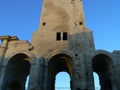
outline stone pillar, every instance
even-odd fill
[[[4,40],[3,41],[3,42],[0,49],[2,49],[0,53],[0,90],[2,90],[2,87],[5,74],[6,66],[3,66],[3,62],[5,57],[5,55],[8,45],[9,40],[10,37],[7,38],[9,39]]]
[[[91,67],[93,66],[88,65],[87,68],[88,68],[87,73],[87,81],[86,79],[87,83],[88,90],[95,90],[94,79],[92,68]]]
[[[0,49],[2,49],[0,53],[0,68],[1,70],[4,58],[7,48],[9,40],[9,38],[5,40],[4,39]]]
[[[81,83],[82,85],[81,76],[81,71],[80,70],[76,70],[75,73],[75,78],[74,76],[75,80],[74,86],[76,86],[72,89],[75,90],[81,90]]]
[[[88,90],[95,90],[94,79],[92,66],[92,62],[91,59],[92,61],[91,56],[93,55],[87,55],[83,54],[85,55],[86,65],[85,64],[86,68],[86,74],[85,72],[86,78],[86,86]]]
[[[75,68],[75,77],[74,75],[75,81],[75,90],[83,90],[87,89],[87,82],[86,69],[86,59],[83,53],[79,53],[81,54],[75,56],[75,65],[74,70]]]
[[[44,90],[42,89],[43,79],[43,73],[44,75],[43,70],[44,58],[42,57],[39,59],[38,70],[39,68],[38,73],[38,82],[39,90]]]
[[[84,55],[84,54],[81,53],[81,54],[80,58],[81,56],[80,64],[81,68],[80,66],[81,72],[81,83],[82,81],[81,85],[81,89],[83,90],[87,89],[87,83],[86,70],[86,59]]]
[[[43,58],[38,58],[40,59],[35,61],[37,62],[31,66],[30,74],[29,87],[28,86],[29,90],[35,89],[33,90],[43,90],[42,87],[42,83],[43,69]]]
[[[48,80],[48,66],[44,64],[43,67],[43,71],[42,84],[42,90],[51,90],[49,89]]]
[[[37,90],[37,84],[36,86],[37,82],[37,76],[36,78],[37,74],[37,70],[35,69],[37,69],[36,65],[31,65],[30,71],[30,75],[29,82],[28,90]]]
[[[118,71],[117,72],[115,67],[113,70],[112,68],[109,72],[109,75],[112,85],[113,90],[118,90],[120,87],[120,76],[118,75],[120,75]]]
[[[6,68],[7,67],[2,67],[0,71],[0,90],[4,90],[2,88],[4,79]]]
[[[81,76],[80,63],[80,57],[78,53],[76,52],[75,56],[73,57],[74,63],[73,67],[72,65],[73,71],[72,79],[70,80],[72,80],[71,83],[71,90],[77,90],[78,89],[79,90],[81,87],[81,82],[82,84],[81,80]]]

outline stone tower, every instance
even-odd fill
[[[120,80],[120,72],[118,71],[120,63],[120,52],[118,51],[110,52],[103,50],[95,50],[92,32],[85,27],[85,23],[82,5],[82,0],[43,0],[43,5],[41,18],[40,27],[37,31],[33,33],[32,43],[28,42],[29,41],[20,40],[15,36],[4,36],[0,37],[2,41],[2,43],[0,46],[0,90],[25,90],[25,85],[26,79],[29,74],[30,77],[28,86],[28,90],[55,90],[55,77],[58,73],[63,71],[67,72],[70,76],[70,86],[71,90],[95,90],[94,83],[93,72],[96,72],[98,75],[100,80],[101,90],[119,90],[120,87],[119,82],[120,84],[119,78]]]

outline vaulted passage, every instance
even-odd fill
[[[71,63],[72,59],[67,55],[63,54],[60,54],[53,56],[50,60],[48,64],[48,70],[49,74],[48,72],[49,76],[48,74],[49,83],[48,81],[49,85],[49,90],[55,90],[55,83],[56,77],[55,79],[56,75],[60,72],[64,72],[63,71],[68,73],[70,76],[70,80],[72,77],[72,67]]]
[[[25,90],[25,84],[28,74],[29,76],[30,66],[30,61],[29,63],[30,59],[27,55],[23,54],[18,54],[14,56],[8,61],[8,62],[4,78],[2,87],[3,89],[1,90]]]
[[[100,82],[101,90],[112,90],[112,84],[110,78],[110,74],[109,74],[111,69],[113,65],[112,66],[112,61],[110,57],[104,54],[100,54],[98,55],[97,55],[93,58],[92,63],[92,65],[93,71],[97,73],[99,77]]]

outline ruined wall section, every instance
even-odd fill
[[[113,61],[114,67],[114,69],[110,71],[112,71],[111,75],[113,76],[111,78],[115,81],[116,85],[118,85],[119,89],[120,87],[120,86],[116,83],[120,83],[119,81],[120,79],[120,70],[119,72],[120,68],[120,51],[118,50],[116,50],[111,53]]]
[[[2,43],[0,46],[0,65],[2,65],[7,64],[7,63],[11,57],[17,54],[22,53],[30,53],[31,49],[32,51],[32,46],[29,42],[24,40],[20,40],[16,37],[9,36],[5,37],[7,36],[3,36]]]

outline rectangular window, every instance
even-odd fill
[[[63,40],[67,40],[67,32],[63,32]]]
[[[59,32],[57,32],[56,39],[58,41],[62,40],[61,39],[61,33]]]

